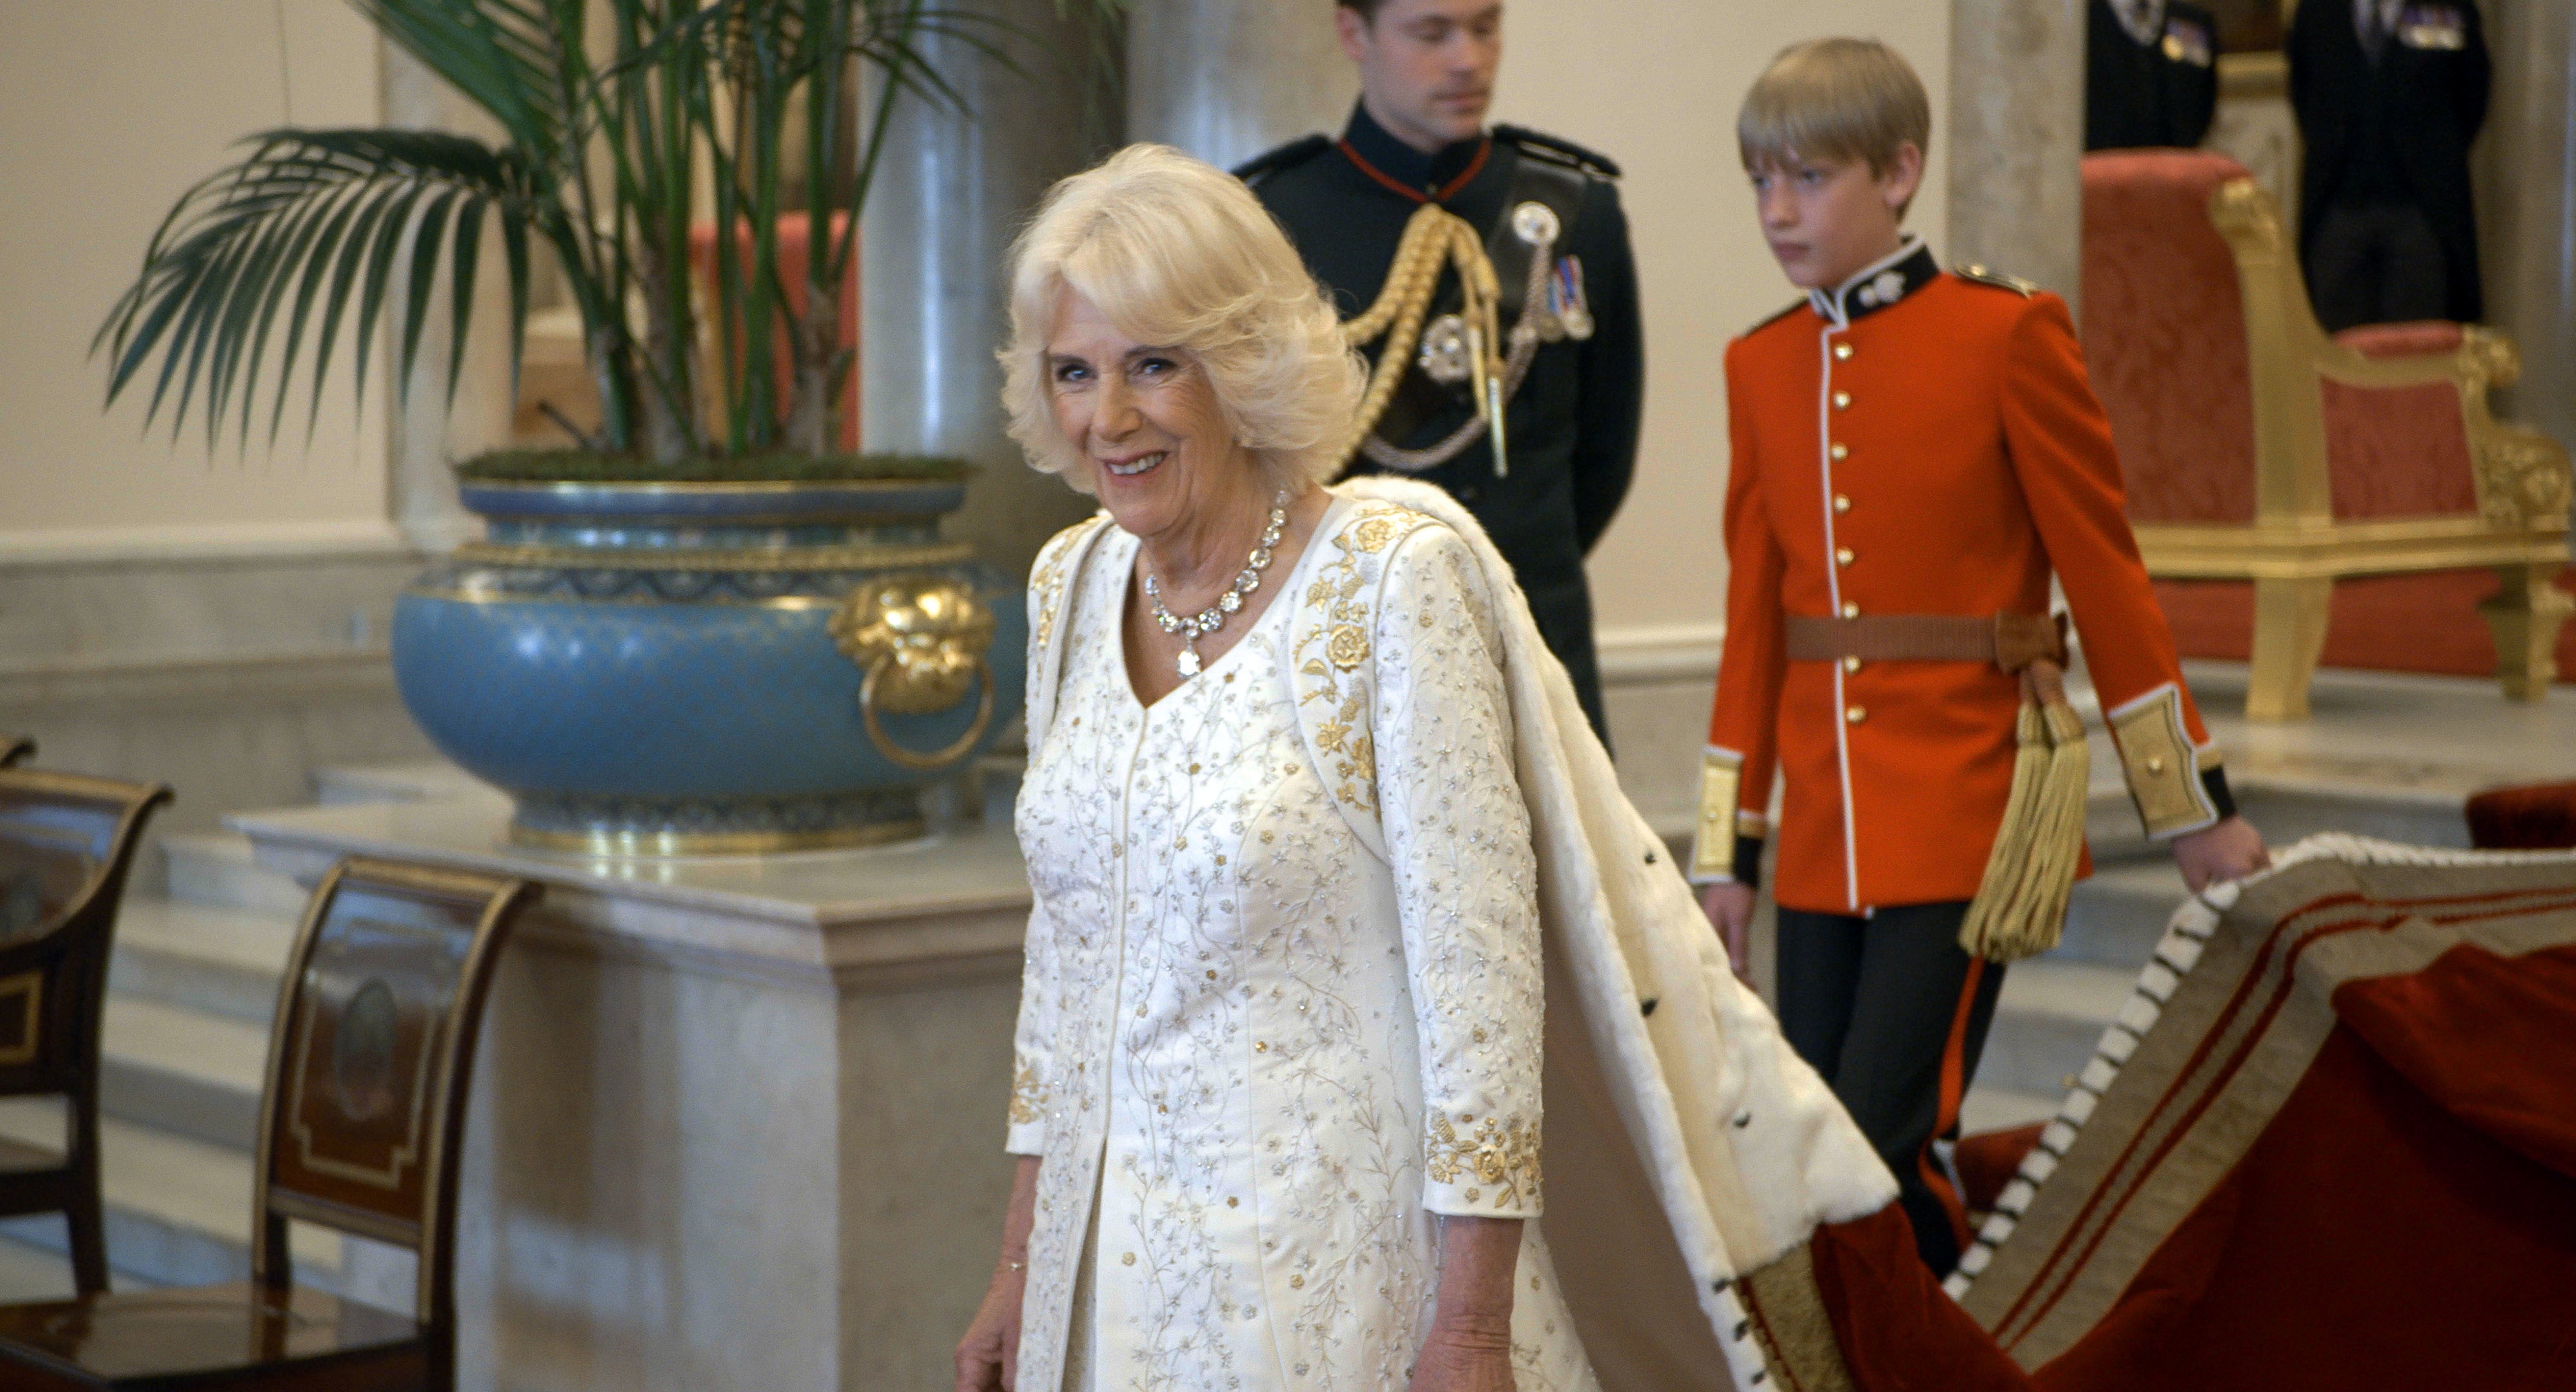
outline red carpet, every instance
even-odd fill
[[[2322,666],[2483,677],[2495,674],[2496,660],[2489,630],[2475,605],[2495,592],[2498,582],[2489,570],[2348,579],[2335,584]],[[2154,589],[2172,627],[2179,652],[2186,657],[2246,661],[2251,645],[2252,586],[2250,582],[2156,580]],[[2561,632],[2556,652],[2560,680],[2576,682],[2576,621]],[[2576,577],[2561,573],[2559,586],[2576,594]]]

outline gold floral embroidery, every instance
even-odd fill
[[[1425,1170],[1431,1181],[1444,1184],[1467,1180],[1482,1186],[1500,1186],[1493,1200],[1500,1206],[1519,1207],[1538,1203],[1540,1191],[1540,1138],[1537,1124],[1518,1120],[1503,1122],[1489,1115],[1479,1120],[1471,1114],[1461,1116],[1457,1125],[1474,1127],[1463,1136],[1446,1115],[1434,1114],[1426,1141]]]
[[[1314,681],[1298,696],[1301,703],[1330,702],[1334,714],[1316,727],[1318,753],[1332,755],[1328,782],[1337,800],[1372,813],[1378,806],[1374,747],[1366,734],[1366,707],[1372,682],[1364,675],[1345,680],[1341,674],[1358,672],[1370,662],[1375,613],[1367,595],[1379,572],[1373,559],[1364,571],[1361,557],[1374,557],[1427,518],[1393,503],[1367,503],[1330,541],[1339,554],[1320,566],[1305,595],[1306,607],[1321,611],[1319,621],[1301,629],[1295,671]]]
[[[1335,667],[1347,671],[1357,667],[1369,659],[1370,647],[1366,634],[1356,626],[1342,625],[1333,629],[1327,644],[1327,655]]]
[[[1047,1091],[1037,1072],[1024,1060],[1017,1064],[1009,1110],[1009,1121],[1014,1125],[1033,1123],[1041,1120],[1043,1108],[1047,1100]]]
[[[1032,653],[1043,653],[1047,646],[1058,614],[1067,578],[1067,562],[1079,550],[1089,533],[1106,522],[1105,516],[1095,516],[1060,533],[1045,547],[1031,578],[1030,588],[1039,598],[1039,611],[1032,639]]]

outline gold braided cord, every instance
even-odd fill
[[[1523,315],[1509,335],[1509,351],[1503,366],[1502,394],[1507,401],[1517,396],[1542,342],[1564,336],[1557,321],[1542,314],[1555,245],[1551,239],[1533,256],[1525,286]],[[1359,450],[1375,463],[1406,472],[1419,472],[1444,464],[1462,452],[1477,435],[1489,432],[1491,424],[1482,411],[1475,412],[1448,437],[1423,450],[1402,449],[1373,434],[1362,435]]]
[[[1380,295],[1368,311],[1343,325],[1346,343],[1359,349],[1383,336],[1388,340],[1378,356],[1353,426],[1336,457],[1345,468],[1382,418],[1409,367],[1444,269],[1457,267],[1463,291],[1462,316],[1477,336],[1476,351],[1483,361],[1479,377],[1501,374],[1498,280],[1475,227],[1436,204],[1426,203],[1409,220]]]

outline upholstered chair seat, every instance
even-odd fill
[[[2565,561],[2570,469],[2559,444],[2492,419],[2486,393],[2519,375],[2512,344],[2477,325],[2380,325],[2329,338],[2314,320],[2290,238],[2271,198],[2236,161],[2205,151],[2130,151],[2085,156],[2083,342],[2095,383],[2112,423],[2127,485],[2129,512],[2151,575],[2169,579],[2253,581],[2255,609],[2247,715],[2272,720],[2303,718],[2337,578],[2490,569],[2503,587],[2479,608],[2494,635],[2499,679],[2508,697],[2536,700],[2552,679],[2557,628],[2576,603],[2550,582]]]

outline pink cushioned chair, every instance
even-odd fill
[[[2566,560],[2570,478],[2567,450],[2542,436],[2494,421],[2486,392],[2514,381],[2520,365],[2510,340],[2477,326],[2426,324],[2373,327],[2330,339],[2318,325],[2276,203],[2236,161],[2208,151],[2113,151],[2084,157],[2083,349],[2118,443],[2131,517],[2150,573],[2161,578],[2252,580],[2256,596],[2247,717],[2260,720],[2303,719],[2336,578],[2491,567],[2504,588],[2480,607],[2494,634],[2501,686],[2511,699],[2538,700],[2551,680],[2556,631],[2576,603],[2550,582]]]

